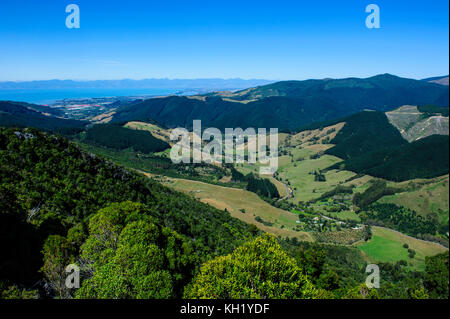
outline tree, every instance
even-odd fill
[[[219,257],[205,263],[201,268],[200,272],[194,279],[191,285],[186,288],[185,298],[307,298],[319,298],[322,292],[315,288],[293,258],[289,257],[281,248],[275,238],[271,235],[266,234],[238,248],[230,255]]]
[[[45,276],[50,286],[56,293],[59,298],[68,298],[70,295],[70,289],[66,287],[65,282],[67,274],[66,274],[65,270],[68,265],[74,263],[76,250],[75,252],[74,246],[69,243],[66,238],[58,235],[52,235],[47,238],[44,244],[42,252],[43,256],[44,264],[41,269]]]
[[[159,225],[151,215],[149,208],[142,204],[129,202],[114,203],[100,211],[91,218],[89,225],[89,236],[86,241],[81,247],[81,259],[86,274],[93,273],[83,280],[82,286],[76,293],[76,298],[171,298],[180,296],[183,288],[191,279],[199,261],[189,242],[177,233],[165,227]]]
[[[449,295],[449,252],[434,256],[425,258],[425,268],[424,285],[427,290],[431,299],[448,299]]]

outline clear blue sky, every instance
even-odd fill
[[[381,73],[391,73],[401,76],[416,78],[447,74],[449,66],[449,5],[447,0],[418,1],[410,0],[336,0],[332,1],[238,0],[178,1],[166,0],[152,1],[123,0],[119,1],[65,0],[0,0],[0,81],[14,80],[71,79],[82,80],[134,78],[200,78],[221,77],[262,78],[275,80],[357,76],[363,77]],[[367,29],[365,7],[372,2],[380,6],[381,13],[381,29]],[[81,14],[81,29],[67,29],[65,7],[71,3],[79,4]]]

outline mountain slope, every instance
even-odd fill
[[[380,112],[366,111],[355,114],[349,117],[344,120],[345,124],[343,128],[339,131],[331,143],[336,145],[334,147],[326,151],[327,154],[334,155],[345,160],[350,159],[364,155],[368,153],[389,148],[393,148],[408,144],[395,127],[390,124],[385,114]]]
[[[49,131],[67,132],[68,131],[84,127],[88,123],[83,121],[64,119],[49,115],[45,115],[40,112],[50,112],[46,107],[24,103],[5,101],[0,101],[0,126],[9,127],[32,127]],[[55,115],[55,110],[51,112]]]
[[[449,173],[449,136],[439,135],[432,135],[402,146],[400,148],[381,154],[377,154],[371,153],[372,157],[379,157],[383,156],[383,160],[373,167],[367,168],[363,170],[359,170],[359,172],[396,181],[403,181],[418,178],[431,178],[443,175]],[[346,163],[349,169],[353,170],[353,163]]]

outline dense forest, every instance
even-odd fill
[[[236,170],[234,167],[231,167],[231,180],[235,182],[246,182],[246,189],[250,191],[255,193],[264,198],[273,199],[280,197],[279,193],[276,187],[270,180],[266,178],[262,178],[252,173],[245,175]]]
[[[330,143],[336,146],[326,151],[327,154],[334,155],[345,160],[357,158],[365,154],[392,148],[396,148],[402,145],[409,143],[404,139],[396,128],[390,124],[385,114],[381,112],[365,111],[350,116],[346,118],[344,127],[337,133],[335,137]]]
[[[447,117],[449,116],[449,107],[442,107],[431,104],[428,104],[424,105],[419,105],[418,108],[419,112],[425,113],[423,114],[428,117],[430,116],[437,115],[441,115]]]
[[[346,169],[360,173],[396,181],[403,181],[418,178],[430,178],[444,175],[449,172],[449,135],[432,135],[402,146],[395,148],[370,152],[359,157],[345,161],[344,165]]]
[[[131,147],[135,151],[140,152],[145,154],[163,151],[171,146],[163,141],[153,136],[150,132],[142,130],[135,130],[124,127],[120,125],[102,124],[98,124],[88,129],[84,134],[82,140],[94,144],[118,150],[123,150]]]
[[[378,225],[391,228],[412,236],[416,236],[420,234],[426,234],[435,235],[438,229],[439,224],[437,220],[433,220],[430,216],[426,218],[419,215],[415,212],[409,209],[392,204],[372,204],[359,214],[359,216],[365,223]]]
[[[449,135],[434,135],[409,143],[403,138],[397,129],[390,124],[385,114],[378,112],[361,112],[344,119],[345,125],[331,142],[336,145],[325,152],[344,159],[343,163],[336,164],[330,168],[343,168],[360,174],[364,174],[396,181],[403,181],[418,178],[430,178],[447,174],[449,170]]]

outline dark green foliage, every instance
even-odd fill
[[[227,174],[225,169],[219,166],[205,163],[177,164],[173,163],[170,158],[159,156],[152,154],[138,154],[131,150],[124,150],[120,151],[100,146],[96,146],[91,144],[81,143],[80,147],[87,152],[97,154],[109,159],[126,167],[153,173],[154,174],[177,178],[182,178],[200,181],[218,185],[243,188],[246,185],[242,183],[230,183],[226,184],[218,181]]]
[[[438,299],[449,299],[449,252],[434,256],[425,258],[425,271],[424,286],[428,291],[431,298]]]
[[[315,171],[314,174],[314,180],[318,182],[325,182],[326,180],[326,176],[322,173],[318,171]]]
[[[449,115],[449,108],[447,107],[440,107],[432,104],[428,104],[426,105],[422,105],[418,106],[418,110],[423,113],[427,116],[440,115],[448,117]]]
[[[166,298],[181,297],[184,287],[192,278],[199,265],[200,260],[189,241],[167,227],[159,225],[152,215],[151,210],[142,204],[127,202],[111,204],[91,217],[89,224],[89,236],[81,247],[82,270],[88,270],[93,275],[88,275],[84,278],[81,289],[75,292],[78,298]]]
[[[244,181],[245,179],[244,175],[240,172],[238,171],[233,167],[231,167],[231,180],[237,182]]]
[[[319,197],[315,199],[313,199],[308,202],[313,203],[332,197],[336,195],[349,194],[349,195],[353,194],[353,191],[354,185],[344,186],[346,185],[337,185],[335,188],[330,191],[324,193]]]
[[[270,198],[279,198],[280,196],[278,191],[276,187],[269,179],[256,177],[254,174],[251,173],[244,177],[247,182],[247,185],[246,189],[259,195],[263,197]]]
[[[86,131],[85,141],[119,150],[130,148],[138,152],[145,153],[153,153],[162,151],[170,147],[167,143],[153,136],[150,132],[141,130],[135,130],[123,127],[119,125],[103,124],[99,125],[96,125]]]
[[[329,296],[325,293],[315,288],[304,274],[293,258],[289,257],[281,248],[276,239],[270,235],[264,235],[236,249],[232,254],[214,259],[202,265],[200,272],[194,279],[191,285],[186,288],[185,297],[190,298],[211,298],[224,299],[261,298],[304,299],[317,298]]]
[[[300,267],[317,288],[327,289],[333,293],[336,298],[356,298],[359,296],[353,294],[349,295],[349,292],[365,282],[367,275],[365,271],[367,265],[360,251],[354,247],[350,247],[303,242],[298,242],[293,239],[284,239],[279,241],[284,250],[291,256],[295,258]],[[403,260],[396,263],[377,263],[380,270],[380,289],[377,289],[380,298],[387,299],[408,299],[413,298],[412,293],[425,288],[422,284],[424,277],[424,273],[408,270],[406,261]],[[431,276],[430,281],[436,280],[443,284],[446,277],[439,271],[445,271],[445,265]],[[448,275],[448,258],[447,260],[447,277]],[[426,294],[421,297],[427,298]],[[435,282],[429,285],[435,285]]]
[[[375,202],[382,197],[386,195],[391,195],[395,193],[395,189],[388,187],[386,181],[377,179],[371,181],[371,186],[362,193],[355,193],[353,199],[353,203],[357,206],[361,208],[365,207]]]
[[[365,222],[370,224],[374,224],[391,228],[412,236],[416,236],[419,234],[429,234],[434,235],[437,230],[437,221],[429,217],[425,218],[413,211],[409,209],[392,204],[371,204],[364,212],[359,214],[360,218]]]
[[[345,160],[352,159],[371,153],[393,147],[398,147],[408,143],[401,135],[397,129],[390,124],[385,114],[380,112],[371,112],[367,111],[352,115],[344,120],[346,124],[336,135],[331,143],[337,145],[326,151],[327,154],[334,155]]]
[[[418,178],[431,178],[447,174],[449,171],[449,136],[443,135],[432,135],[394,149],[389,149],[376,152],[372,152],[358,158],[346,161],[345,166],[346,169],[361,173],[396,181],[403,181]]]
[[[363,268],[364,264],[364,259],[359,250],[353,247],[340,246],[305,242],[299,242],[294,238],[287,238],[278,240],[285,251],[296,260],[305,275],[308,275],[312,282],[320,288],[323,288],[328,290],[345,289],[356,286],[358,283],[363,282],[365,277]],[[337,287],[335,282],[330,286],[330,281],[322,281],[321,278],[329,276],[331,274],[337,274]]]
[[[432,135],[410,143],[403,139],[397,129],[390,124],[384,113],[374,112],[363,112],[351,116],[345,119],[346,124],[331,142],[337,145],[326,151],[327,154],[334,155],[344,159],[344,163],[336,163],[332,168],[344,168],[361,174],[365,174],[396,181],[402,181],[417,178],[430,178],[443,175],[448,173],[449,163],[449,137],[442,135]]]
[[[266,226],[273,226],[273,223],[266,221],[259,216],[256,216],[255,219],[257,222],[261,223]]]

